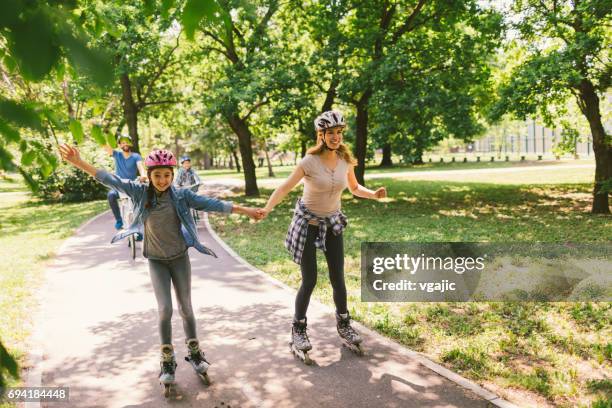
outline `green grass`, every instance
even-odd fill
[[[370,180],[368,187],[386,186],[390,197],[380,202],[353,199],[349,193],[343,196],[343,210],[350,220],[345,237],[345,271],[351,314],[361,322],[464,375],[482,383],[493,383],[504,396],[521,404],[521,395],[527,392],[558,406],[575,406],[580,403],[601,406],[609,401],[608,383],[592,383],[598,379],[612,377],[612,303],[360,303],[360,242],[365,241],[416,241],[421,242],[454,241],[496,242],[529,241],[556,242],[566,241],[589,242],[608,242],[612,233],[610,217],[590,215],[591,187],[588,183],[556,184],[559,176],[555,171],[540,175],[539,184],[526,184],[519,176],[505,175],[503,181],[509,184],[386,179]],[[299,189],[285,199],[266,220],[256,224],[240,216],[211,217],[215,230],[246,260],[295,289],[300,285],[299,268],[290,260],[283,243],[295,201],[300,193]],[[314,296],[328,305],[333,305],[331,287],[326,273],[320,273]],[[238,203],[262,207],[271,191],[263,190],[260,198],[233,197]],[[318,255],[318,270],[326,271],[324,256]]]
[[[391,167],[380,167],[374,163],[366,166],[366,174],[381,174],[399,172],[440,171],[462,169],[483,169],[512,168],[528,166],[541,165],[578,164],[586,164],[590,162],[586,161],[565,160],[559,161],[540,161],[532,160],[523,162],[517,161],[509,161],[511,162],[499,161],[491,162],[487,161],[475,162],[473,158],[470,162],[464,163],[460,161],[454,162],[446,162],[442,163],[438,162],[427,162],[421,165],[395,164]],[[228,178],[243,179],[243,173],[239,173],[235,170],[225,169],[216,169],[204,170],[198,169],[198,173],[204,180],[213,178],[218,179]],[[294,170],[293,162],[285,163],[285,166],[275,165],[272,166],[275,177],[271,179],[279,179],[286,178]],[[256,175],[258,180],[270,179],[267,166],[256,168]]]
[[[30,318],[37,298],[33,295],[40,286],[44,267],[53,257],[64,239],[70,236],[79,225],[107,208],[106,201],[69,204],[46,203],[31,197],[18,177],[14,176],[9,179],[0,181],[0,210],[2,214],[0,221],[0,257],[4,263],[0,271],[0,334],[0,338],[12,355],[16,357],[21,367],[26,364],[26,342],[30,332],[31,323]],[[19,381],[9,380],[9,386],[19,386]],[[0,408],[12,405],[0,404]]]
[[[15,176],[0,176],[0,193],[7,192],[23,192],[27,191],[27,187],[23,184],[21,180]]]

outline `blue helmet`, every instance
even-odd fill
[[[181,165],[184,161],[191,161],[190,157],[186,155],[185,155],[181,157],[180,161]]]

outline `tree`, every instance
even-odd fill
[[[86,3],[89,19],[84,26],[95,31],[99,21],[104,21],[112,29],[100,36],[100,43],[114,50],[115,80],[110,97],[116,96],[121,101],[122,117],[117,126],[118,133],[125,124],[129,134],[133,141],[133,150],[140,152],[138,125],[138,115],[154,107],[166,106],[180,102],[182,98],[179,84],[182,79],[182,70],[188,62],[185,55],[178,57],[181,33],[177,20],[180,9],[176,8],[168,11],[160,1],[139,2],[107,1],[92,0]]]
[[[68,130],[68,121],[63,122],[57,113],[63,114],[65,107],[50,101],[63,99],[58,93],[59,98],[45,98],[51,85],[57,92],[65,74],[74,73],[88,78],[94,86],[104,86],[111,82],[112,65],[105,50],[90,46],[91,38],[81,27],[82,14],[75,2],[71,2],[11,1],[3,5],[2,16],[0,20],[0,51],[2,58],[0,69],[6,91],[0,99],[0,149],[0,169],[19,171],[32,189],[37,189],[37,184],[25,167],[34,166],[42,170],[43,176],[49,176],[58,163],[49,143],[56,142],[55,130]],[[77,141],[82,139],[79,124],[73,121],[69,123]],[[35,84],[48,87],[44,90],[36,88]]]
[[[398,41],[395,47],[387,52],[384,65],[379,68],[372,79],[376,89],[373,93],[370,114],[372,121],[370,128],[374,142],[383,149],[383,164],[390,164],[390,149],[402,155],[403,160],[416,164],[422,163],[423,152],[447,137],[467,141],[484,131],[481,108],[490,102],[492,91],[490,76],[490,60],[496,48],[500,45],[501,16],[493,11],[482,10],[476,13],[444,19],[431,27],[423,27]]]
[[[452,2],[428,0],[396,1],[380,0],[376,1],[364,0],[352,0],[349,7],[351,11],[343,23],[343,29],[349,45],[343,66],[346,72],[341,75],[342,81],[338,89],[344,100],[353,105],[356,111],[356,132],[355,151],[358,163],[355,173],[359,183],[364,184],[365,163],[368,146],[368,134],[372,109],[372,101],[380,87],[380,72],[386,68],[389,61],[404,45],[409,44],[411,37],[424,38],[418,36],[423,32],[431,31],[455,30],[462,25],[468,26],[466,30],[479,30],[484,26],[472,24],[475,20],[469,20],[475,15],[479,15],[482,11],[474,0],[456,1]],[[437,65],[430,65],[436,59],[417,61],[419,70],[425,71],[429,69],[435,70]],[[409,47],[407,52],[419,55],[417,51]],[[411,47],[419,47],[418,42],[414,40]],[[484,29],[491,30],[489,26],[485,24]],[[419,110],[428,107],[418,106]],[[381,106],[381,112],[386,107]]]
[[[238,139],[244,173],[246,195],[258,195],[259,191],[257,186],[253,156],[253,134],[250,123],[262,107],[286,96],[294,86],[286,55],[278,44],[282,33],[278,28],[278,23],[273,19],[281,6],[278,0],[245,1],[241,0],[224,1],[219,1],[222,22],[217,24],[206,24],[200,27],[201,55],[205,63],[202,70],[202,78],[205,85],[203,92],[205,103],[212,115],[218,113],[223,116]]]
[[[553,127],[555,118],[562,118],[567,110],[567,102],[570,97],[574,97],[583,115],[588,121],[592,137],[596,166],[593,193],[592,213],[609,214],[609,193],[603,189],[604,183],[612,178],[612,141],[604,129],[601,117],[600,100],[611,85],[612,65],[609,58],[611,46],[610,41],[610,22],[612,11],[609,2],[597,0],[564,1],[542,0],[521,0],[514,3],[513,10],[518,20],[514,25],[526,50],[525,58],[500,85],[498,100],[491,111],[491,119],[500,119],[504,113],[511,113],[522,120],[539,114],[548,126]],[[575,135],[574,124],[562,120],[566,135]]]
[[[341,22],[349,12],[346,1],[323,2],[315,1],[297,1],[285,13],[289,14],[285,18],[296,21],[295,27],[301,27],[302,38],[305,43],[302,53],[307,52],[303,57],[303,71],[298,71],[303,75],[296,75],[296,82],[300,85],[299,93],[304,99],[294,99],[297,103],[295,109],[289,110],[282,117],[292,118],[297,124],[301,145],[301,156],[305,156],[307,143],[316,142],[316,134],[314,126],[314,120],[320,113],[331,110],[336,102],[341,76],[340,64],[346,49],[346,39],[340,28]],[[283,38],[290,38],[289,46],[299,43],[292,37],[284,34]]]

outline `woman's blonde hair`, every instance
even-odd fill
[[[353,156],[348,146],[341,142],[340,145],[336,151],[337,154],[345,161],[351,165],[356,166],[357,162]],[[323,141],[322,136],[325,131],[321,130],[317,132],[317,144],[307,150],[307,154],[311,154],[320,155],[326,148],[325,144]]]

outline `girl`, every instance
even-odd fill
[[[144,233],[143,256],[148,258],[150,275],[158,305],[159,319],[159,333],[161,340],[161,355],[159,380],[165,387],[164,396],[169,396],[175,373],[176,363],[171,337],[171,318],[172,314],[171,283],[174,287],[185,332],[188,351],[186,359],[205,382],[209,381],[206,373],[210,363],[206,359],[200,347],[196,334],[196,324],[191,302],[191,268],[187,249],[191,246],[203,253],[217,257],[213,251],[207,248],[199,242],[196,226],[189,208],[194,208],[200,210],[243,214],[255,219],[262,218],[256,209],[244,207],[225,201],[198,195],[187,189],[177,189],[172,185],[174,168],[177,164],[174,155],[166,150],[153,150],[145,160],[149,185],[122,179],[102,169],[98,169],[81,159],[79,151],[74,147],[62,144],[59,148],[63,159],[92,176],[102,184],[127,194],[133,201],[135,216],[134,222],[126,231],[118,233],[111,243],[135,233]]]
[[[346,124],[341,111],[328,111],[321,114],[314,122],[317,133],[317,145],[309,149],[307,153],[287,180],[273,192],[261,214],[265,217],[293,188],[304,177],[304,188],[302,197],[297,201],[293,218],[286,237],[285,245],[292,255],[294,262],[300,265],[302,281],[295,300],[295,313],[293,321],[291,346],[293,351],[309,365],[310,360],[306,352],[312,348],[306,332],[307,323],[306,314],[310,298],[315,286],[317,277],[316,262],[316,248],[323,250],[326,257],[336,310],[337,331],[347,346],[358,353],[362,353],[360,345],[362,339],[350,324],[344,275],[343,231],[347,224],[347,219],[340,210],[342,193],[347,186],[354,195],[365,198],[376,199],[387,197],[385,187],[372,191],[358,184],[353,167],[356,163],[347,146],[341,142]]]

